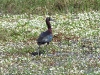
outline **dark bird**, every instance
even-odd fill
[[[45,43],[49,44],[49,42],[51,42],[53,37],[52,34],[52,30],[51,26],[50,21],[54,21],[49,17],[47,17],[46,20],[46,22],[48,30],[44,32],[43,32],[40,34],[38,40],[37,38],[37,43],[39,46],[45,44]]]
[[[51,26],[50,21],[54,21],[50,18],[52,17],[47,17],[46,20],[46,22],[48,30],[47,30],[44,32],[43,32],[40,34],[38,40],[37,38],[37,43],[39,46],[40,49],[40,45],[47,44],[47,45],[51,42],[53,37],[52,33],[52,29]],[[38,53],[32,54],[34,55],[39,54],[37,55],[43,54],[41,52],[43,51],[39,51],[39,50],[38,48]]]

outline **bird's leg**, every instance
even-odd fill
[[[62,57],[62,49],[61,42],[62,41],[58,42],[58,46],[60,47],[60,54]]]
[[[60,52],[59,56],[60,54],[59,63],[59,67],[61,64],[60,60],[61,62],[62,60],[62,51],[61,40],[58,44],[58,45],[60,48]]]
[[[46,49],[46,53],[48,57],[48,49],[47,48],[49,44],[49,42],[47,42]]]
[[[38,51],[38,57],[40,54],[40,46],[39,44]]]

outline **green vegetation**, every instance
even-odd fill
[[[100,0],[0,0],[0,75],[99,75],[100,73]],[[49,46],[45,46],[47,45],[41,46],[41,51],[45,52],[44,53],[43,55],[39,56],[32,56],[30,53],[38,50],[38,46],[36,42],[36,40],[41,32],[47,30],[45,19],[48,15],[55,19],[56,22],[51,22],[52,27],[53,35],[54,36],[52,41]],[[47,52],[45,51],[48,51],[48,55],[46,54]]]
[[[65,14],[61,15],[57,14],[50,17],[52,17],[57,20],[55,21],[57,22],[51,22],[54,36],[52,41],[49,46],[43,46],[42,45],[41,50],[45,51],[43,55],[39,56],[31,56],[31,54],[30,53],[38,50],[38,46],[36,43],[36,39],[41,32],[42,31],[46,30],[45,17],[43,16],[34,15],[30,15],[30,19],[27,14],[17,15],[3,15],[0,22],[0,58],[1,56],[0,63],[0,75],[8,75],[12,74],[17,75],[38,75],[36,74],[42,75],[40,74],[45,75],[49,74],[53,75],[64,75],[68,74],[75,75],[85,75],[92,74],[99,75],[100,73],[100,68],[99,70],[100,64],[100,18],[100,13],[99,11],[97,12],[93,11],[91,12],[87,12],[75,14]],[[48,51],[48,56],[46,55],[46,51]]]
[[[92,11],[92,10],[96,11],[94,10],[99,11],[100,9],[100,0],[80,0],[82,1],[78,0],[0,0],[0,9],[1,13],[17,14],[27,13],[28,14],[40,14],[38,15],[45,14],[49,14],[49,15],[57,13],[65,13],[65,14],[70,12],[71,13],[75,13],[87,11]]]

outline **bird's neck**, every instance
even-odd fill
[[[46,31],[49,31],[51,33],[52,33],[52,29],[51,28]]]
[[[50,21],[46,20],[46,22],[48,29],[51,29],[51,26]]]
[[[50,21],[46,20],[46,22],[48,30],[46,31],[50,31],[48,32],[52,33],[52,29],[51,26]]]

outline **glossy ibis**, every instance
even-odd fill
[[[39,51],[40,47],[40,45],[47,44],[47,45],[51,42],[53,37],[52,33],[52,29],[51,26],[50,21],[54,21],[50,18],[52,17],[47,17],[46,20],[47,27],[48,29],[44,32],[42,32],[39,36],[37,40],[37,44],[39,45],[38,52],[39,53],[35,53],[32,55],[36,55],[36,54],[40,55],[43,51]]]

